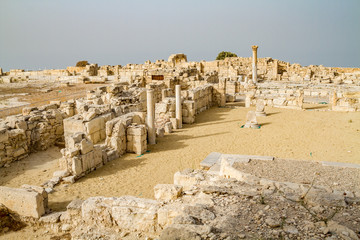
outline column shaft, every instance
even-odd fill
[[[182,113],[181,96],[181,87],[180,85],[176,85],[175,88],[176,105],[176,113],[177,125],[178,129],[182,128]]]
[[[252,46],[253,55],[252,60],[252,79],[254,84],[257,83],[257,50],[258,46]]]
[[[147,118],[148,136],[148,144],[156,144],[156,134],[154,121],[155,117],[155,113],[154,94],[154,90],[152,89],[147,89]]]

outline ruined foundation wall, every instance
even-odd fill
[[[33,152],[45,150],[59,141],[62,143],[64,130],[63,123],[63,119],[66,119],[74,113],[74,107],[73,103],[65,103],[61,105],[57,104],[51,104],[43,106],[39,108],[23,108],[23,115],[16,115],[7,117],[6,119],[0,122],[0,167],[17,160],[23,159]]]

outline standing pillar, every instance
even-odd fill
[[[155,117],[155,113],[154,94],[154,90],[152,89],[147,89],[147,118],[148,136],[148,144],[156,144],[156,134],[154,121]]]
[[[258,83],[257,82],[257,52],[258,46],[254,45],[252,47],[253,54],[252,61],[252,79],[254,84]]]
[[[219,82],[220,99],[220,102],[219,106],[221,107],[225,107],[226,105],[226,83],[227,79],[225,77],[224,79],[220,79]]]
[[[248,108],[251,106],[251,98],[249,94],[246,94],[245,103],[245,107]]]
[[[180,129],[182,128],[182,112],[181,95],[181,85],[176,85],[175,88],[176,106],[176,112],[177,128]]]
[[[273,80],[277,80],[278,70],[278,60],[274,60],[273,71]]]

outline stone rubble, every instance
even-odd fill
[[[321,186],[286,182],[279,182],[261,178],[237,170],[235,166],[238,161],[243,162],[243,157],[221,157],[221,170],[216,174],[201,170],[188,169],[174,174],[174,184],[159,184],[154,188],[156,200],[143,199],[130,196],[116,197],[92,197],[84,201],[76,200],[70,203],[66,211],[42,217],[42,223],[57,234],[71,233],[72,239],[112,239],[134,237],[141,239],[265,239],[273,238],[294,239],[359,239],[360,233],[360,195],[357,193],[351,197],[345,196],[340,191],[335,192]]]

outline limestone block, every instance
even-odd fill
[[[76,144],[81,142],[82,138],[83,140],[84,134],[82,132],[78,132],[73,134],[72,135],[65,138],[66,146],[69,149],[75,149],[77,148]]]
[[[37,108],[31,107],[24,107],[22,110],[23,117],[24,116],[28,116],[29,115],[31,111],[36,110],[37,110]]]
[[[26,153],[25,149],[21,147],[17,149],[13,152],[13,157],[15,157],[15,158],[20,156],[25,153]]]
[[[100,116],[104,118],[104,124],[105,124],[109,121],[115,118],[113,117],[115,116],[113,112],[109,112],[111,113],[102,114],[104,115]],[[105,125],[103,125],[102,128],[105,128]]]
[[[74,175],[79,176],[81,175],[83,171],[82,172],[83,167],[82,166],[82,162],[81,158],[77,157],[73,157],[72,159],[71,157],[71,171]]]
[[[81,156],[82,168],[82,172],[86,172],[86,171],[90,170],[95,167],[94,154],[94,152],[92,151],[86,154]]]
[[[79,132],[86,132],[86,129],[84,123],[83,125],[83,121],[75,118],[76,116],[68,118],[67,118],[63,120],[64,130],[65,137],[66,136],[71,135],[71,134]]]
[[[112,134],[114,125],[120,120],[118,118],[114,118],[116,119],[113,119],[109,121],[106,122],[106,134],[107,136],[111,136]]]
[[[97,115],[95,111],[90,111],[83,113],[83,120],[86,121],[90,121],[96,117]]]
[[[195,122],[195,117],[193,116],[191,117],[183,117],[182,121],[183,119],[183,123],[187,124],[191,124]]]
[[[133,152],[136,152],[134,153],[141,155],[139,154],[143,154],[146,150],[146,144],[142,143],[135,143],[137,144],[133,144],[132,147]]]
[[[48,194],[43,187],[33,185],[23,184],[21,187],[21,188],[33,191],[35,191],[41,194],[44,200],[44,205],[45,211],[48,207]]]
[[[165,103],[156,103],[155,106],[155,114],[164,113],[166,113],[168,110],[167,106],[169,106]]]
[[[94,149],[93,157],[94,159],[94,167],[99,167],[103,165],[102,148],[99,146],[95,146]]]
[[[284,104],[286,100],[286,98],[275,98],[277,99],[273,99],[273,104],[277,106],[281,106],[284,105]]]
[[[60,171],[56,171],[53,173],[53,177],[57,177],[62,178],[69,176],[70,174],[68,170],[58,170]]]
[[[44,200],[43,195],[39,193],[34,190],[28,189],[22,189],[12,188],[0,186],[0,203],[4,205],[11,210],[19,214],[20,215],[29,217],[40,218],[45,212]]]
[[[101,131],[96,131],[98,132],[95,132],[91,134],[90,135],[89,137],[92,142],[96,144],[97,143],[101,141]]]
[[[154,233],[157,229],[157,212],[159,208],[159,202],[154,200],[137,198],[132,196],[125,196],[117,198],[93,197],[89,198],[82,203],[82,218],[85,223],[89,225],[97,226],[101,228],[112,227],[112,228],[117,227],[125,230],[147,232]]]
[[[24,130],[20,129],[13,129],[9,131],[8,132],[8,137],[11,138],[17,138],[25,140],[26,138],[26,134]]]
[[[65,212],[55,212],[48,214],[44,216],[39,219],[39,222],[44,223],[52,224],[57,223],[61,220],[60,219],[61,215]]]
[[[198,183],[198,179],[194,176],[188,174],[183,171],[181,172],[176,172],[174,175],[174,183],[175,185],[188,186],[196,185]]]
[[[88,153],[89,152],[93,150],[93,146],[92,142],[86,139],[82,139],[80,143],[80,146],[81,154],[83,154],[83,155]]]
[[[146,131],[145,126],[141,125],[130,125],[127,129],[127,135],[132,135],[139,136],[144,135]]]
[[[155,199],[165,201],[174,200],[180,197],[182,192],[182,186],[178,185],[170,184],[157,184],[154,188],[155,195]]]
[[[75,176],[67,176],[69,177],[65,177],[61,180],[65,183],[74,183],[75,181]]]
[[[182,109],[182,116],[184,117],[188,117],[189,115],[189,113],[187,109]]]
[[[175,218],[178,216],[182,215],[184,210],[183,211],[184,206],[179,203],[172,203],[174,204],[169,204],[165,205],[158,209],[157,216],[158,214],[158,224],[162,227],[172,224]]]
[[[132,121],[134,123],[140,124],[144,124],[145,123],[146,113],[144,112],[132,112],[133,116]]]
[[[161,138],[164,137],[165,129],[163,128],[157,128],[156,131],[156,136]]]
[[[172,133],[173,130],[171,129],[173,129],[172,124],[171,122],[167,122],[166,124],[165,122],[164,129],[166,133]]]
[[[15,125],[17,129],[27,130],[27,124],[23,119],[19,119],[17,120]]]
[[[6,128],[0,128],[0,143],[8,141],[8,132]]]
[[[62,125],[58,126],[57,125],[55,132],[56,135],[60,135],[64,134],[64,129]]]
[[[90,121],[85,123],[86,131],[88,134],[92,134],[99,131],[103,128],[105,128],[105,122],[103,117],[98,117],[94,119],[93,119]]]

